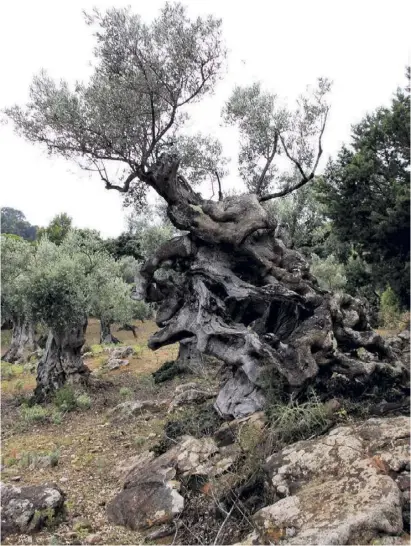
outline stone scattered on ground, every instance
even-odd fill
[[[45,526],[53,522],[55,518],[63,514],[64,508],[64,494],[60,488],[54,484],[48,484],[23,487],[1,483],[1,531],[2,539],[5,539],[8,535],[16,533],[29,533],[40,530]]]
[[[207,389],[198,384],[199,383],[191,382],[176,387],[173,397],[169,407],[169,412],[173,411],[173,409],[177,407],[195,402],[198,403],[202,403],[208,399],[213,398],[217,396],[217,392],[211,389]]]
[[[145,412],[150,412],[155,413],[165,409],[169,403],[167,401],[157,400],[147,400],[145,401],[127,401],[119,404],[112,409],[109,413],[112,420],[123,420],[138,416]]]
[[[149,528],[155,525],[170,523],[177,514],[181,513],[184,507],[184,499],[179,492],[180,486],[179,478],[199,475],[216,476],[228,470],[233,464],[239,454],[237,450],[224,448],[219,449],[212,438],[206,437],[199,439],[189,436],[183,436],[178,444],[159,457],[153,458],[151,452],[146,452],[138,459],[124,461],[118,468],[118,474],[123,477],[124,489],[107,505],[107,514],[110,521],[116,524],[123,525],[135,530]]]
[[[111,348],[107,351],[111,354],[110,355],[109,359],[126,359],[133,354],[134,350],[132,346],[127,346],[125,347]]]
[[[129,360],[125,359],[114,358],[110,358],[107,362],[103,367],[106,369],[110,370],[114,370],[119,368],[125,366],[129,365]]]
[[[284,544],[366,544],[383,534],[398,535],[403,531],[403,511],[408,509],[398,483],[399,473],[403,476],[409,461],[409,437],[410,419],[406,416],[391,418],[370,419],[362,423],[338,427],[325,436],[293,444],[269,457],[266,462],[266,469],[277,492],[278,497],[285,496],[275,503],[260,510],[253,517],[261,540]]]

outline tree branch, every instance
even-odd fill
[[[274,145],[272,153],[269,156],[263,170],[257,183],[256,192],[254,192],[258,195],[259,194],[266,175],[269,168],[276,154],[277,150],[277,146],[279,137],[279,133],[276,133],[274,141]]]
[[[221,184],[220,178],[217,170],[215,173],[216,175],[219,189],[218,194],[219,201],[221,201],[223,200],[223,196]]]
[[[301,180],[296,184],[278,192],[259,197],[259,201],[262,202],[287,195],[300,188],[313,179],[321,157],[323,152],[322,145],[322,138],[325,128],[329,109],[327,107],[325,113],[318,140],[318,153],[313,167],[310,174],[307,177],[299,161],[290,154],[285,144],[283,137],[280,134],[280,138],[285,152],[287,156],[296,166],[302,176]]]

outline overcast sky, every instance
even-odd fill
[[[332,108],[325,136],[323,165],[329,155],[334,155],[344,141],[349,140],[350,126],[379,105],[389,104],[393,91],[404,84],[405,65],[409,63],[409,24],[411,14],[410,3],[405,0],[250,0],[241,2],[233,0],[185,0],[192,15],[211,13],[223,19],[224,36],[230,52],[227,74],[213,98],[196,111],[192,124],[196,129],[220,136],[227,154],[235,152],[235,134],[219,127],[219,112],[235,84],[247,84],[259,79],[267,89],[291,100],[320,75],[335,81],[331,98]],[[0,108],[27,101],[29,85],[33,75],[44,67],[53,77],[71,80],[86,78],[93,42],[89,28],[84,24],[82,10],[128,5],[147,19],[154,17],[164,2],[160,0],[64,0],[30,0],[16,1],[4,0],[0,7]],[[73,217],[75,226],[99,229],[104,236],[118,235],[124,227],[125,213],[118,193],[105,191],[97,176],[91,178],[63,159],[50,159],[40,147],[31,145],[14,135],[12,124],[0,126],[1,205],[21,209],[31,223],[45,226],[55,214],[65,211]],[[228,186],[236,183],[236,172],[227,181]]]

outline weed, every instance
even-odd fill
[[[268,408],[267,412],[269,423],[269,437],[272,443],[277,449],[296,441],[307,439],[315,433],[321,433],[330,422],[330,415],[326,406],[313,393],[308,401],[302,403],[294,402],[287,404],[280,403],[275,404]]]
[[[138,383],[139,387],[148,392],[153,392],[155,389],[155,382],[153,376],[150,374],[142,374],[138,376]]]
[[[122,387],[119,392],[120,396],[124,398],[130,398],[133,393],[134,392],[130,389],[126,387]]]
[[[22,374],[24,370],[24,368],[22,365],[14,364],[9,363],[4,361],[1,361],[1,379],[4,380],[8,380],[12,379],[18,375]]]
[[[54,398],[54,402],[57,407],[61,410],[66,412],[73,411],[76,407],[76,397],[74,391],[72,387],[68,385],[62,387],[55,392]]]
[[[146,439],[145,438],[140,436],[136,436],[133,442],[136,447],[139,447],[143,445],[146,441]]]
[[[91,406],[91,400],[90,396],[84,393],[85,394],[80,394],[76,399],[76,404],[79,409],[84,410],[89,409]]]
[[[100,344],[93,344],[92,346],[91,344],[90,350],[93,354],[94,355],[99,355],[103,353],[104,351],[104,347]]]
[[[53,424],[60,425],[62,422],[63,418],[63,414],[59,411],[54,411],[51,416],[51,420]]]
[[[48,419],[49,413],[47,409],[42,407],[43,406],[35,405],[31,407],[27,406],[22,406],[21,410],[21,414],[24,421],[29,422],[46,422]]]

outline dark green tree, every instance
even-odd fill
[[[46,228],[40,228],[37,235],[39,239],[45,235],[47,236],[50,241],[58,245],[60,245],[67,235],[72,228],[72,218],[65,213],[61,213],[54,217]]]
[[[1,207],[1,232],[5,234],[11,234],[19,236],[29,241],[34,241],[36,238],[37,226],[32,225],[27,221],[23,212],[19,210],[9,207]]]
[[[409,300],[410,202],[409,198],[410,134],[410,98],[409,89],[397,89],[390,107],[382,107],[367,115],[358,125],[354,126],[351,146],[344,146],[339,153],[337,159],[328,163],[324,176],[320,184],[321,192],[320,197],[326,209],[326,213],[332,221],[332,230],[341,243],[351,245],[360,258],[371,266],[370,275],[375,289],[383,290],[388,282],[400,299],[402,306],[407,306]]]

